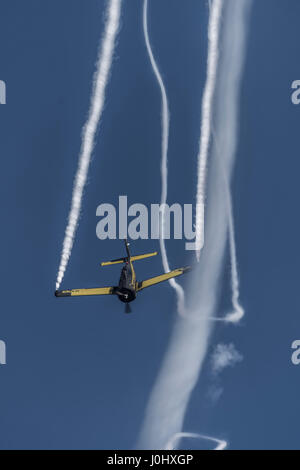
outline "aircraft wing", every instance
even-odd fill
[[[148,279],[137,283],[137,291],[139,291],[143,289],[162,282],[173,278],[181,275],[191,270],[191,269],[190,265],[185,267],[179,268],[164,274],[151,278]]]
[[[56,291],[55,294],[56,297],[60,297],[79,296],[102,295],[111,295],[115,293],[115,287],[104,287],[102,288],[96,288],[80,289],[64,290]]]

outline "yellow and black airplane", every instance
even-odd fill
[[[134,301],[138,292],[148,287],[181,275],[191,270],[191,266],[182,267],[161,275],[147,279],[138,283],[133,266],[133,261],[136,261],[157,255],[157,252],[149,253],[135,256],[131,256],[128,241],[124,239],[127,255],[126,257],[113,260],[106,262],[102,262],[100,266],[105,266],[124,263],[121,274],[118,286],[82,289],[60,290],[55,291],[55,296],[58,297],[81,296],[98,295],[117,295],[120,301],[126,303],[127,308],[126,312],[130,311],[128,303]]]

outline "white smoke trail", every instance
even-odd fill
[[[78,224],[82,202],[83,193],[87,178],[89,166],[93,149],[95,144],[95,136],[105,103],[105,94],[107,82],[108,82],[111,68],[115,43],[119,27],[121,8],[121,0],[110,0],[107,7],[107,18],[105,26],[105,30],[100,49],[94,81],[89,113],[87,121],[83,129],[81,147],[78,167],[74,182],[71,206],[64,238],[60,263],[57,276],[56,289],[58,289],[64,276],[71,253]]]
[[[220,18],[223,6],[220,2],[218,5],[216,0],[209,0],[210,17],[211,19],[209,26],[212,32],[208,55],[208,64],[210,59],[210,53],[214,58],[210,62],[213,73],[209,73],[209,65],[207,74],[206,87],[203,97],[202,121],[200,147],[199,160],[199,168],[198,187],[200,198],[197,202],[204,203],[206,165],[209,148],[210,135],[214,133],[212,126],[212,109],[215,90],[217,65],[218,61],[218,44],[219,38]],[[225,190],[226,194],[229,225],[228,229],[231,265],[231,277],[232,299],[233,312],[229,313],[223,318],[213,318],[211,320],[238,323],[244,315],[244,310],[239,301],[239,282],[237,262],[235,236],[233,212],[229,183],[226,178],[222,162],[222,157],[217,140],[214,141],[219,154],[220,160],[220,165],[224,174]],[[198,240],[203,238],[200,234],[203,230],[204,218],[203,208],[201,212],[196,213],[196,232],[198,235]],[[197,255],[198,261],[200,253],[198,249]]]
[[[232,200],[228,184],[225,186],[227,187],[228,209],[228,220],[229,228],[228,226],[229,240],[230,251],[231,265],[231,277],[232,299],[233,312],[229,313],[225,316],[224,321],[234,323],[238,323],[244,316],[245,312],[239,301],[239,279],[237,265],[236,245],[235,240],[235,234],[233,212],[232,204]]]
[[[238,323],[244,316],[245,312],[239,301],[239,278],[237,264],[236,246],[235,237],[234,219],[233,214],[232,199],[230,189],[230,183],[227,179],[223,165],[222,156],[219,144],[213,129],[214,143],[218,154],[220,169],[223,175],[224,190],[227,203],[228,225],[229,247],[230,252],[231,272],[232,308],[233,306],[233,311],[229,313],[223,318],[214,318],[215,321],[222,321],[230,323]],[[233,148],[236,149],[236,142]],[[232,137],[233,142],[234,137]]]
[[[198,160],[197,206],[196,207],[196,246],[197,248],[196,255],[199,262],[200,257],[200,251],[203,245],[204,219],[205,189],[206,174],[207,160],[209,149],[211,131],[212,113],[216,82],[219,56],[219,37],[221,18],[223,6],[223,0],[214,0],[210,6],[208,34],[207,76],[202,101],[202,111],[201,132]]]
[[[218,445],[214,449],[212,449],[217,451],[226,449],[227,445],[228,445],[226,441],[222,440],[212,437],[195,433],[181,432],[180,433],[176,433],[168,442],[165,448],[167,450],[175,450],[177,446],[180,439],[185,438],[201,440],[206,440],[214,443]]]
[[[167,255],[164,236],[165,224],[165,205],[167,201],[167,191],[168,185],[167,181],[168,177],[168,164],[167,160],[169,133],[169,123],[170,119],[166,89],[159,69],[154,57],[150,41],[148,29],[148,0],[144,0],[143,9],[143,28],[146,46],[153,71],[159,85],[161,94],[161,125],[162,131],[161,154],[161,182],[162,186],[161,193],[161,204],[160,243],[160,248],[163,266],[165,272],[170,271],[170,268]],[[177,295],[177,304],[178,312],[182,315],[184,315],[184,289],[177,283],[175,279],[172,279],[168,281],[175,290]]]
[[[161,369],[151,394],[138,445],[141,448],[157,449],[164,448],[182,429],[185,415],[191,394],[198,380],[205,357],[213,324],[211,320],[215,315],[218,304],[218,294],[228,232],[228,211],[224,183],[224,176],[221,171],[216,146],[213,144],[208,183],[208,201],[205,228],[206,241],[201,256],[201,263],[197,264],[191,282],[189,295],[190,303],[186,319],[178,316]],[[222,54],[218,79],[218,91],[216,103],[216,131],[218,140],[221,144],[223,165],[227,181],[230,182],[232,169],[236,151],[239,98],[245,51],[246,24],[251,0],[227,0],[225,5],[224,24],[222,31]]]

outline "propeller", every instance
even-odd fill
[[[125,313],[127,314],[132,313],[131,307],[129,303],[126,303],[125,306]]]

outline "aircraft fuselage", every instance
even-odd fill
[[[128,261],[123,267],[121,273],[118,288],[117,294],[120,301],[127,303],[131,302],[131,301],[135,300],[136,296],[136,279],[135,272],[133,268],[132,263]]]

